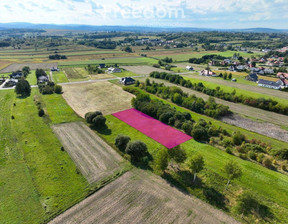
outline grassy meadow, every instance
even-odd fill
[[[38,111],[33,99],[34,95],[38,93],[38,89],[34,88],[30,97],[24,98],[16,97],[13,91],[1,91],[0,94],[1,127],[0,131],[1,135],[0,160],[0,174],[1,178],[0,185],[1,192],[0,203],[1,216],[0,217],[0,223],[41,223],[58,213],[66,209],[87,195],[89,188],[88,184],[82,175],[78,173],[75,165],[66,152],[61,151],[61,144],[53,133],[51,128],[38,115]]]

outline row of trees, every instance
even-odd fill
[[[38,84],[39,92],[44,95],[49,95],[54,93],[58,94],[62,94],[62,86],[58,85],[54,85],[56,84],[53,82],[49,82],[45,84],[44,83],[42,84]]]
[[[143,94],[139,89],[130,86],[123,89],[137,96],[136,99],[132,100],[132,105],[137,109],[148,115],[157,119],[164,123],[165,123],[182,130],[187,134],[192,136],[196,141],[205,142],[217,147],[222,150],[246,160],[255,161],[268,168],[274,168],[278,166],[282,168],[285,172],[286,168],[284,162],[276,163],[275,161],[285,160],[288,156],[288,149],[272,149],[271,145],[255,139],[250,140],[244,135],[238,131],[230,134],[223,128],[216,128],[211,122],[207,122],[201,118],[198,122],[194,121],[189,114],[181,113],[174,108],[158,100],[151,100],[148,94]]]
[[[236,91],[231,92],[231,93],[223,91],[219,86],[214,89],[204,86],[202,82],[197,83],[193,83],[189,80],[185,80],[182,76],[163,72],[159,73],[160,72],[151,72],[150,76],[155,78],[168,80],[168,81],[172,83],[179,84],[182,86],[193,89],[197,91],[202,92],[208,95],[212,96],[228,101],[236,103],[241,103],[250,106],[286,115],[288,115],[288,106],[281,105],[279,102],[271,99],[259,98],[247,97],[242,95],[236,95]]]
[[[204,114],[211,117],[215,118],[219,118],[224,116],[230,114],[229,107],[221,104],[216,103],[214,98],[213,97],[209,97],[209,98],[206,102],[201,98],[197,97],[194,95],[189,96],[188,94],[184,93],[182,89],[178,87],[167,87],[163,84],[164,83],[160,84],[154,82],[151,84],[149,79],[146,79],[145,85],[144,83],[140,86],[148,92],[154,94],[163,98],[166,99],[170,98],[172,102],[177,104],[197,113]],[[151,74],[152,78],[154,75],[152,72]]]
[[[223,60],[227,58],[219,55],[205,55],[200,58],[191,58],[189,59],[189,63],[198,64],[204,64],[202,63],[206,64],[210,61],[213,60]]]
[[[53,55],[49,55],[49,59],[52,60],[56,60],[67,59],[67,56],[65,55],[55,54]]]

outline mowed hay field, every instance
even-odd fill
[[[168,71],[163,69],[155,68],[151,66],[123,66],[121,67],[128,71],[141,75],[148,75],[152,72],[155,71],[162,72],[166,72],[171,73],[171,71]]]
[[[91,183],[98,181],[112,174],[118,169],[120,169],[121,163],[125,163],[124,162],[123,158],[110,146],[106,143],[98,136],[87,126],[81,122],[67,123],[58,125],[54,125],[52,128],[56,134],[66,150],[77,165],[84,177]]]
[[[63,96],[68,103],[76,113],[82,117],[84,117],[87,112],[97,111],[102,111],[105,115],[132,108],[131,103],[131,99],[135,96],[125,91],[122,88],[107,81],[100,81],[93,83],[78,84],[68,85],[63,85]]]
[[[104,224],[117,223],[135,223],[155,223],[159,224],[176,223],[205,223],[209,224],[226,223],[233,224],[238,222],[221,211],[215,209],[211,206],[193,197],[188,196],[172,187],[165,181],[154,174],[138,170],[132,170],[111,183],[77,205],[68,210],[57,218],[50,222],[50,224],[72,224],[100,223]]]

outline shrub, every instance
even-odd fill
[[[241,134],[240,132],[236,132],[232,137],[232,140],[233,144],[237,145],[241,145],[244,140],[245,142],[246,137],[245,139],[245,135]]]
[[[125,152],[131,156],[131,161],[133,162],[137,162],[141,161],[143,157],[144,157],[148,154],[147,145],[144,143],[140,141],[135,141],[133,142],[129,142],[125,150]]]
[[[96,127],[101,127],[105,126],[106,119],[103,115],[100,115],[96,116],[94,119],[93,117],[92,124]]]
[[[209,137],[207,131],[204,127],[197,125],[199,126],[194,127],[191,133],[191,134],[196,141],[205,141],[209,140]]]
[[[87,122],[87,123],[91,124],[92,123],[94,118],[99,115],[103,115],[102,112],[98,111],[94,112],[89,112],[85,114],[85,119]]]
[[[115,144],[117,148],[121,151],[125,151],[125,150],[127,146],[127,145],[131,139],[129,136],[122,135],[118,135],[115,140]]]
[[[262,162],[262,163],[265,167],[270,168],[272,166],[272,162],[271,159],[267,158],[264,158]]]
[[[184,130],[185,133],[190,135],[193,128],[193,123],[190,121],[185,121],[182,126],[181,129]]]
[[[248,157],[253,160],[256,160],[256,156],[255,152],[251,151],[248,152]]]
[[[225,149],[226,153],[230,154],[234,154],[232,152],[232,148],[230,147],[228,147]]]
[[[55,85],[54,88],[54,92],[57,94],[61,94],[62,92],[62,86],[59,85]]]
[[[39,117],[43,117],[45,114],[44,110],[42,108],[40,109],[39,109],[38,113]]]
[[[278,157],[280,159],[284,160],[288,160],[288,148],[284,149],[286,148],[282,149],[276,151],[276,150],[272,152],[273,155]]]
[[[55,89],[51,86],[47,85],[42,89],[41,93],[44,95],[53,94],[54,90]]]

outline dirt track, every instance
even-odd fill
[[[23,70],[21,69],[25,66],[29,66],[31,70],[42,69],[46,70],[49,69],[49,71],[51,67],[57,67],[58,65],[58,63],[25,63],[21,64],[12,64],[8,66],[0,71],[2,73],[11,72],[19,70]]]
[[[172,72],[167,70],[151,67],[153,66],[120,66],[123,68],[128,71],[132,72],[136,74],[143,75],[148,75],[152,72],[154,71],[163,72],[171,73]]]
[[[226,223],[233,224],[239,223],[221,211],[217,210],[211,206],[200,200],[185,194],[172,187],[161,178],[153,174],[138,170],[132,170],[106,186],[91,196],[70,209],[50,222],[50,224],[88,224],[93,223],[110,224],[114,223],[123,224],[133,223],[134,224],[155,223],[159,224],[176,223],[205,223],[209,224]]]
[[[120,163],[124,161],[121,156],[116,153],[114,149],[113,149],[83,123],[81,122],[74,123],[68,123],[52,126],[53,130],[63,145],[65,149],[76,164],[80,171],[85,176],[89,183],[95,182],[111,174],[116,170],[120,168]]]
[[[284,125],[284,126],[288,126],[288,116],[267,111],[252,107],[241,104],[238,104],[215,98],[216,102],[225,105],[229,106],[229,107],[232,112],[240,114],[246,116],[251,117],[267,122],[281,126]],[[176,85],[180,88],[185,92],[192,95],[193,94],[206,100],[210,97],[209,96],[201,92],[200,92],[180,86]],[[168,82],[167,81],[158,79],[150,78],[150,80],[154,81],[157,83],[163,83],[167,86],[175,86],[175,84]]]
[[[98,110],[103,112],[104,115],[110,114],[124,110],[132,108],[131,103],[131,99],[135,96],[123,90],[122,88],[107,81],[103,81],[101,82],[89,83],[79,84],[63,85],[63,96],[72,109],[78,114],[82,117],[84,117],[85,113],[94,111]]]

